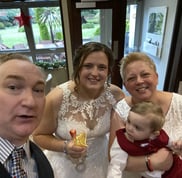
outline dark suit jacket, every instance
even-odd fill
[[[53,171],[50,164],[45,156],[39,147],[37,146],[32,142],[30,142],[30,148],[32,155],[34,158],[36,162],[38,171],[39,178],[54,178]],[[0,178],[13,178],[10,175],[1,163],[0,164]]]

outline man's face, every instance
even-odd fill
[[[45,102],[45,97],[44,90],[45,86],[44,79],[42,74],[35,65],[27,61],[13,59],[6,62],[0,65],[0,137],[7,139],[16,145],[23,144],[29,136],[39,124],[42,113],[44,108]]]

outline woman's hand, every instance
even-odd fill
[[[150,156],[151,162],[151,164],[153,168],[153,170],[158,170],[165,171],[170,169],[173,163],[173,156],[172,152],[165,148],[160,149],[157,153],[155,153]]]
[[[151,170],[157,171],[155,170],[164,171],[165,171],[170,169],[173,163],[173,155],[171,151],[165,148],[162,148],[157,152],[150,155],[150,166]],[[146,165],[146,161],[144,156],[128,156],[127,164],[125,168],[126,171],[139,172],[144,171],[148,171],[148,169]]]
[[[178,140],[173,142],[171,148],[175,153],[181,156],[182,156],[182,138],[181,138]]]
[[[67,154],[71,156],[73,158],[80,158],[84,156],[85,154],[86,156],[87,148],[88,147],[78,146],[74,145],[74,143],[72,139],[71,141],[69,141],[66,145],[66,150]]]

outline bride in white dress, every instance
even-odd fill
[[[108,163],[108,143],[107,134],[109,131],[111,110],[118,100],[122,99],[124,95],[120,88],[114,85],[108,84],[108,77],[111,71],[111,68],[113,61],[112,51],[107,46],[100,43],[90,42],[80,47],[76,52],[74,60],[74,68],[73,79],[65,83],[58,86],[49,93],[46,98],[46,102],[45,111],[41,123],[34,133],[33,137],[35,142],[45,149],[45,152],[54,170],[55,178],[106,178]],[[75,146],[71,140],[70,130],[76,129],[77,134],[84,132],[87,136],[87,147]]]

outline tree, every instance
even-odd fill
[[[61,19],[60,12],[58,7],[48,7],[44,8],[44,9],[40,17],[40,22],[43,24],[47,24],[49,27],[52,44],[53,43],[55,42],[54,38],[55,32],[56,32],[59,27],[60,29],[61,23]]]
[[[35,13],[35,17],[39,27],[40,35],[41,40],[49,40],[50,38],[50,37],[46,24],[42,23],[40,19],[41,19],[41,15],[44,11],[44,8],[36,8]]]

